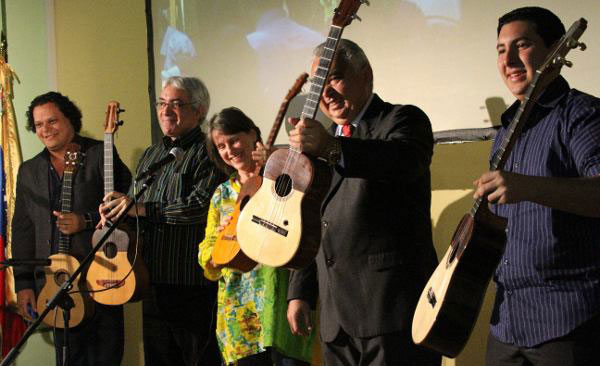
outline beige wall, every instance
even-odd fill
[[[120,155],[129,168],[133,171],[141,153],[150,143],[150,120],[148,96],[145,7],[143,0],[105,0],[101,1],[87,0],[56,0],[55,5],[55,22],[57,77],[58,89],[76,100],[84,115],[83,134],[102,140],[105,105],[110,100],[118,100],[126,111],[120,116],[125,122],[116,135],[115,142]],[[143,365],[143,351],[141,337],[141,313],[139,304],[126,305],[126,349],[123,365]]]

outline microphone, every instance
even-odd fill
[[[51,259],[47,258],[39,259],[23,259],[9,258],[4,261],[0,261],[0,265],[5,266],[50,266],[52,262]]]
[[[174,147],[169,151],[169,155],[158,161],[152,164],[143,172],[136,177],[135,180],[138,181],[147,177],[148,176],[152,175],[161,169],[161,168],[174,160],[179,161],[183,158],[184,151],[178,147]]]

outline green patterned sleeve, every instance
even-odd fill
[[[219,211],[215,204],[215,196],[220,195],[218,188],[211,201],[208,213],[204,240],[199,244],[198,259],[200,265],[204,270],[204,275],[208,280],[216,281],[222,277],[222,271],[219,269],[210,269],[206,266],[211,258],[213,248],[217,238],[217,228],[220,222],[220,216]]]

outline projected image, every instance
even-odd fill
[[[172,75],[193,75],[204,79],[211,93],[212,101],[211,112],[230,106],[239,107],[256,120],[264,133],[268,132],[282,99],[300,73],[309,70],[313,47],[324,41],[329,29],[338,0],[160,0],[151,2],[153,8],[156,78],[156,90],[160,90],[161,81]],[[375,91],[392,102],[416,104],[429,114],[435,130],[474,127],[486,127],[481,107],[485,105],[485,99],[466,102],[467,95],[457,102],[448,98],[459,86],[476,93],[476,87],[454,70],[464,69],[465,56],[452,50],[457,43],[464,43],[465,28],[468,24],[461,0],[374,0],[369,7],[362,5],[357,14],[363,21],[355,21],[344,30],[344,36],[358,42],[365,50],[373,65],[375,76]],[[302,103],[294,101],[291,113],[299,113]],[[459,103],[470,103],[470,117],[464,118],[466,107]]]

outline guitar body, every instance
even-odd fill
[[[141,260],[141,245],[137,244],[137,258],[135,253],[136,245],[129,239],[136,237],[123,226],[115,230],[108,239],[96,253],[94,260],[89,268],[87,276],[88,285],[92,291],[94,301],[108,305],[120,305],[132,301],[139,301],[149,290],[149,276],[147,268]],[[94,231],[92,242],[94,246],[98,243],[108,229],[107,227]]]
[[[435,350],[451,358],[456,357],[465,346],[476,321],[490,280],[503,254],[506,240],[505,230],[507,222],[505,218],[492,214],[487,208],[479,210],[474,217],[467,213],[461,221],[455,233],[450,246],[445,255],[422,292],[414,315],[412,327],[412,336],[415,343]]]
[[[245,206],[248,201],[258,190],[262,183],[262,176],[254,176],[247,180],[243,185],[237,199],[235,208],[231,219],[224,229],[219,235],[212,251],[212,259],[215,264],[220,265],[239,270],[246,273],[256,267],[257,263],[245,254],[241,249],[237,239],[237,224],[241,211]]]
[[[46,282],[38,296],[37,303],[37,311],[40,315],[44,310],[48,301],[53,297],[62,285],[79,266],[80,264],[76,258],[70,255],[62,253],[58,253],[50,256],[52,262],[50,266],[44,268]],[[93,314],[93,302],[87,292],[87,288],[85,282],[79,275],[74,281],[72,289],[68,292],[73,300],[74,306],[70,311],[69,328],[73,328],[79,325]],[[61,328],[65,327],[63,316],[60,308],[56,308],[57,314],[51,312],[47,314],[43,321],[47,325],[52,327]]]
[[[301,268],[308,265],[314,259],[319,247],[321,233],[320,206],[329,188],[331,180],[331,168],[324,162],[287,149],[278,149],[270,156],[266,164],[261,187],[249,201],[241,212],[237,227],[238,241],[244,253],[257,262],[276,267]],[[285,172],[284,168],[292,158],[299,168]]]

